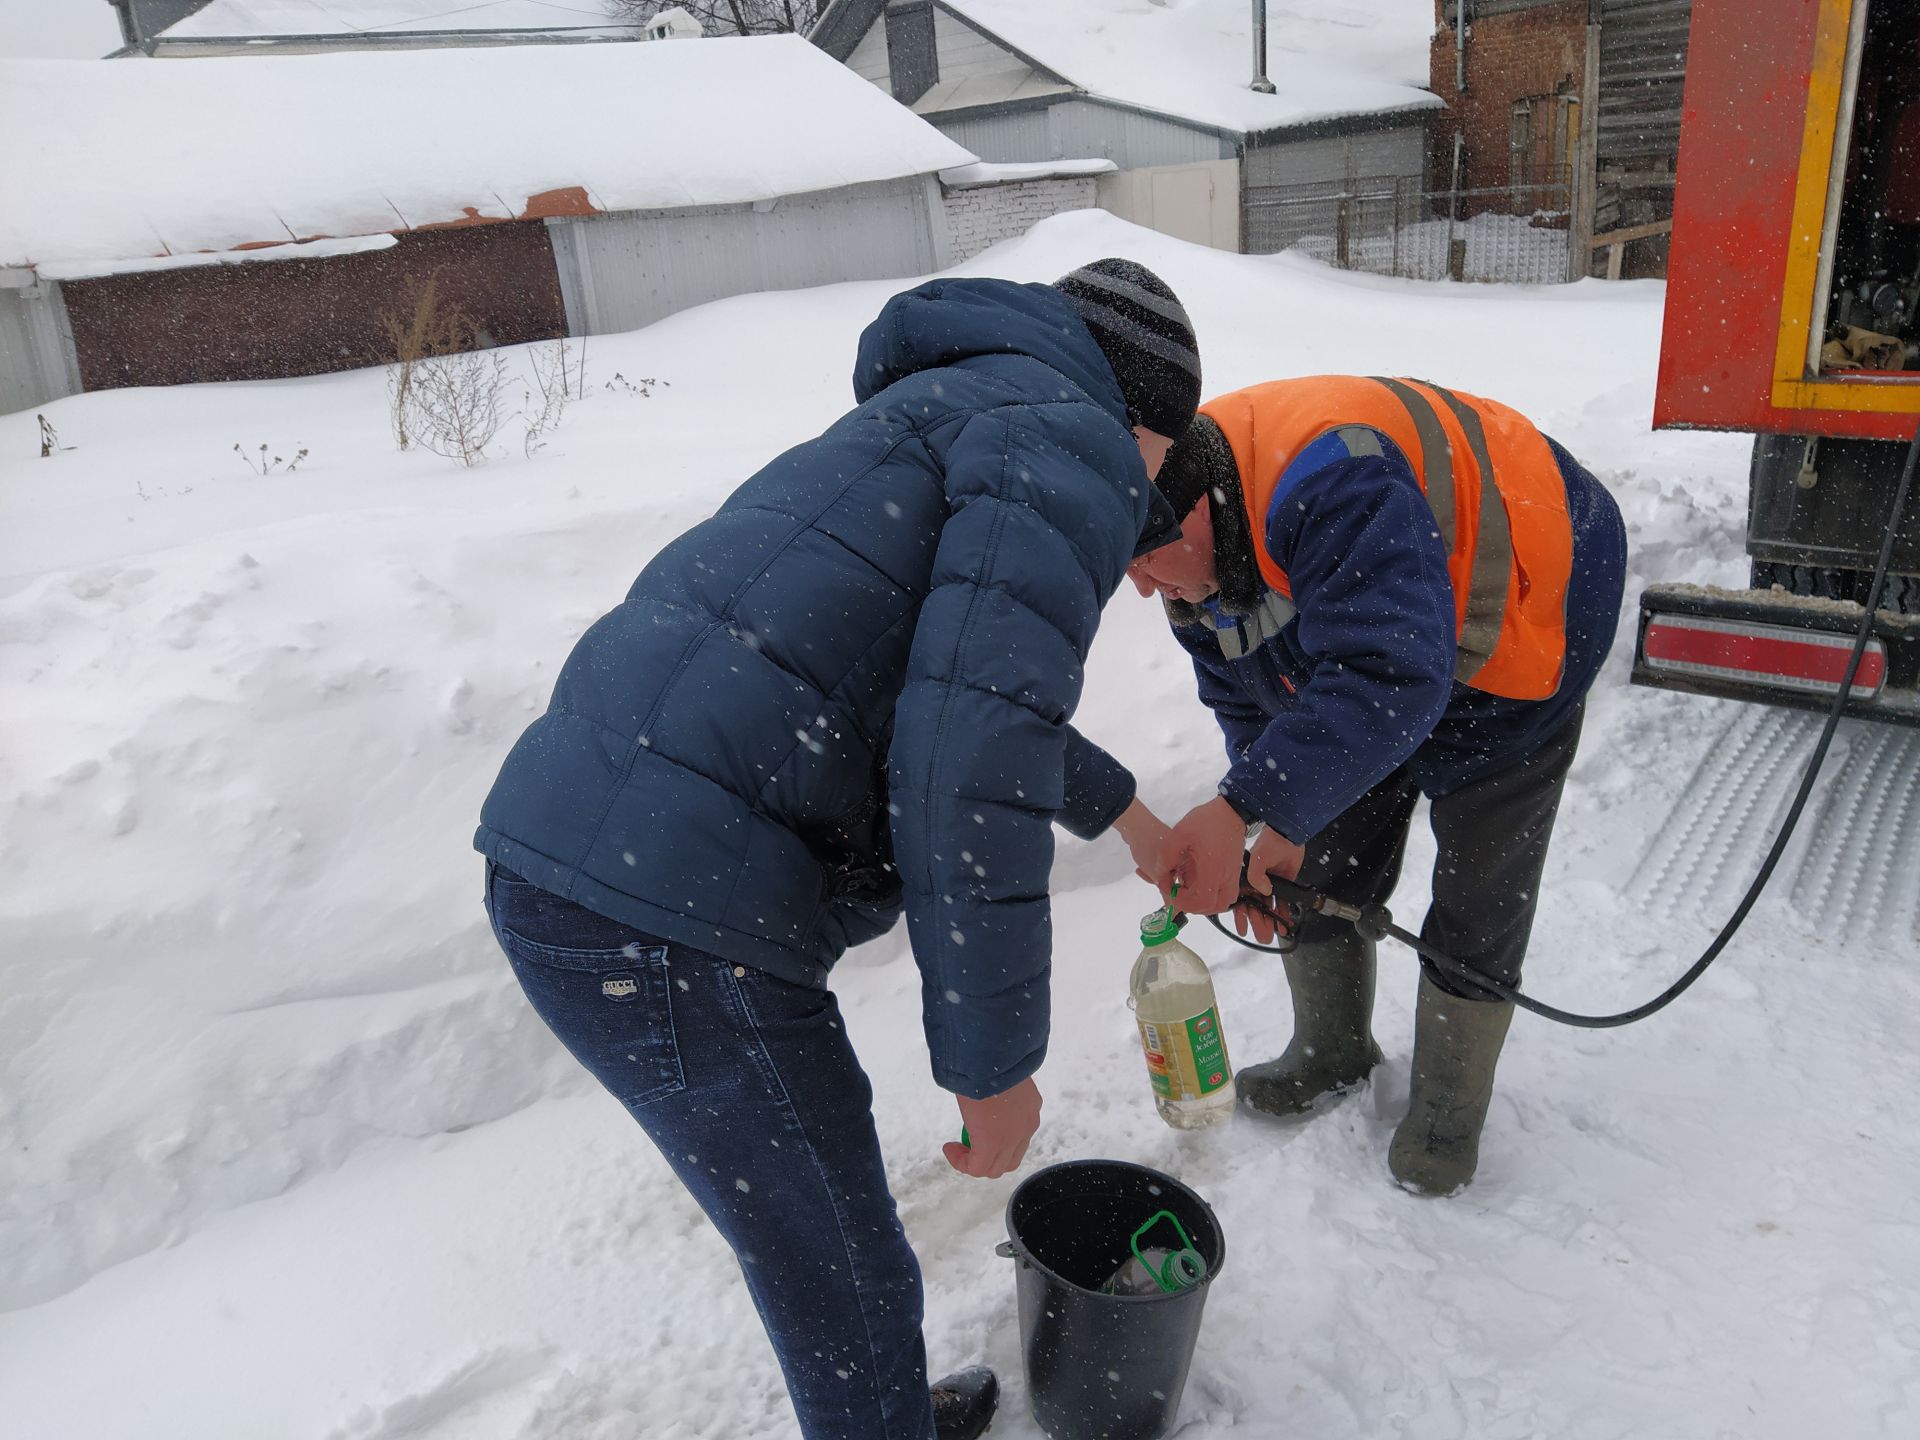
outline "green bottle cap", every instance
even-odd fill
[[[1177,938],[1186,919],[1184,914],[1175,910],[1170,900],[1168,904],[1142,918],[1140,924],[1142,944],[1150,947],[1166,943]],[[1171,887],[1172,896],[1177,897],[1179,885],[1176,880]]]

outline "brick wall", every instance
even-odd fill
[[[1022,181],[947,190],[943,196],[953,262],[968,259],[994,244],[1020,235],[1041,219],[1068,211],[1097,208],[1096,179],[1093,175]]]
[[[205,266],[66,282],[62,286],[85,389],[297,376],[365,366],[388,358],[382,312],[403,309],[409,286],[440,272],[443,296],[473,317],[493,344],[504,345],[565,336],[568,327],[552,249],[541,221],[516,221],[406,234],[392,248],[329,258]]]
[[[1466,92],[1457,90],[1455,35],[1457,0],[1435,0],[1436,30],[1431,47],[1430,88],[1446,102],[1449,110],[1432,124],[1432,174],[1437,189],[1450,185],[1456,129],[1464,133],[1466,142],[1462,180],[1465,189],[1504,187],[1510,183],[1509,161],[1511,112],[1514,101],[1563,93],[1580,94],[1584,78],[1587,0],[1561,0],[1476,14],[1476,6],[1469,0],[1466,54]]]

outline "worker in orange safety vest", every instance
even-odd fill
[[[1243,856],[1255,890],[1276,873],[1355,905],[1384,902],[1393,891],[1416,798],[1428,795],[1439,852],[1423,938],[1499,984],[1518,984],[1557,804],[1579,737],[1585,696],[1615,636],[1627,550],[1620,512],[1602,484],[1512,408],[1421,381],[1324,375],[1256,385],[1206,403],[1156,479],[1182,524],[1179,537],[1135,559],[1128,572],[1142,595],[1159,595],[1226,739],[1227,765],[1216,794],[1174,827],[1158,882],[1183,881],[1177,904],[1196,913],[1235,912],[1263,940],[1273,933],[1266,912],[1238,903]],[[1411,1108],[1390,1145],[1390,1171],[1405,1188],[1450,1194],[1470,1181],[1512,1004],[1426,964],[1417,1001]],[[1370,1032],[1375,948],[1343,922],[1307,915],[1285,960],[1296,1024],[1285,1054],[1239,1072],[1240,1095],[1258,1111],[1293,1115],[1366,1079],[1382,1055]]]

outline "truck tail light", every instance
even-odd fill
[[[1643,635],[1643,665],[1650,671],[1763,684],[1809,694],[1832,696],[1840,685],[1854,641],[1851,635],[1797,629],[1748,621],[1670,614],[1649,618]],[[1880,693],[1887,676],[1887,650],[1881,639],[1869,639],[1849,693],[1854,700],[1871,700]]]

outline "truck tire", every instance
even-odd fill
[[[1752,586],[1756,589],[1770,589],[1776,586],[1792,594],[1860,603],[1864,601],[1872,578],[1870,571],[1788,564],[1768,561],[1754,561],[1752,567]],[[1900,614],[1920,614],[1920,576],[1890,576],[1886,580],[1880,608]]]

